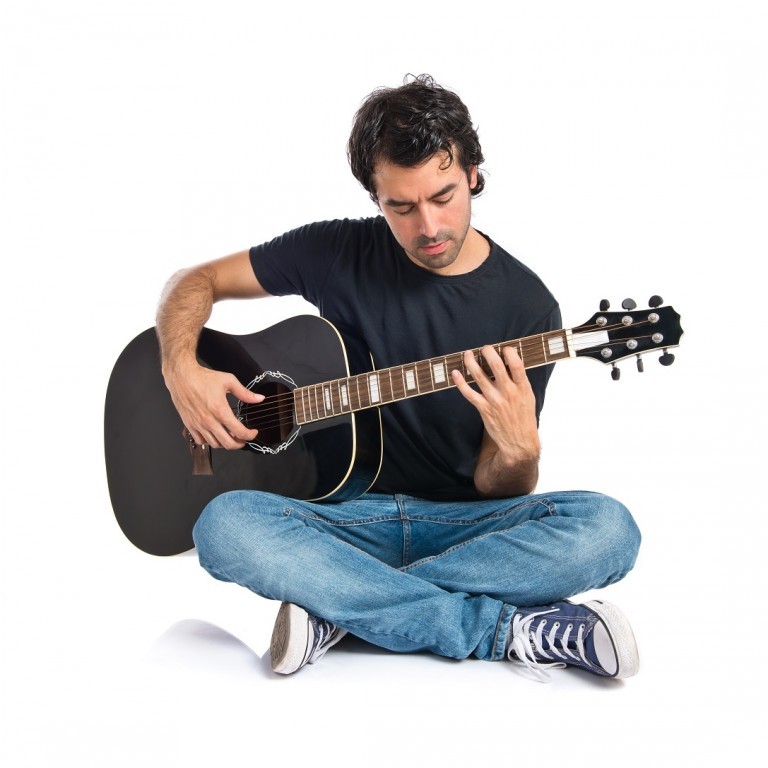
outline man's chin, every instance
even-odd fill
[[[414,251],[409,251],[408,255],[414,263],[427,269],[433,271],[438,271],[443,270],[453,265],[457,258],[458,254],[458,250],[452,243],[445,251],[432,255],[419,248]]]

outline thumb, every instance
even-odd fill
[[[264,400],[265,396],[261,394],[253,392],[241,384],[236,377],[232,376],[230,385],[228,391],[243,402],[258,403]]]

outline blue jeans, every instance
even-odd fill
[[[402,495],[367,494],[355,501],[322,505],[255,491],[233,491],[212,500],[195,525],[194,536],[201,564],[213,577],[242,585],[265,598],[295,603],[372,643],[397,652],[427,651],[457,659],[473,656],[491,661],[503,657],[515,607],[541,605],[618,581],[633,567],[640,541],[639,530],[625,507],[609,497],[584,491],[566,492],[470,502],[434,502]]]

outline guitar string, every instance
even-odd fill
[[[256,411],[259,416],[259,430],[294,424],[293,411],[294,390],[270,396],[256,404],[246,404],[240,410],[239,415],[247,417]],[[332,408],[331,413],[327,414],[325,396],[319,398],[316,391],[314,397],[319,400],[324,410],[323,415],[318,418],[310,418],[307,423],[349,413],[369,407],[375,407],[378,403],[372,403],[368,406],[361,404],[359,408],[352,407],[345,411],[342,406],[338,412],[333,412],[333,406],[337,405],[339,398],[330,393]],[[346,378],[338,379],[298,388],[307,390],[310,397],[309,390],[326,384],[329,388],[337,382],[351,381],[360,377],[365,378],[372,375],[376,375],[391,369],[385,369],[378,371],[373,371]],[[532,342],[528,336],[527,339],[516,340],[523,348],[525,357],[526,346],[530,352],[535,349],[541,354],[541,347],[542,339],[538,337]],[[428,391],[419,394],[427,394],[431,392],[456,386],[450,383],[443,387],[433,387],[431,376],[427,377],[424,372],[420,379]],[[575,345],[577,352],[599,345],[592,343],[577,341]],[[441,358],[432,358],[423,362],[455,358],[461,359],[462,353],[453,353]],[[597,330],[604,331],[627,327],[622,325],[611,326],[593,327]],[[391,400],[381,400],[378,405],[391,403],[404,398],[396,397]],[[602,345],[607,346],[626,343],[625,339]],[[314,408],[319,415],[318,404],[308,406],[310,411]],[[501,346],[518,346],[518,343],[502,343]],[[636,339],[650,338],[650,336],[635,336]],[[287,408],[292,414],[284,415]],[[407,366],[394,366],[391,368],[399,368]],[[416,364],[406,364],[415,368]],[[527,346],[521,343],[527,340]],[[393,386],[392,393],[396,391]]]
[[[248,409],[249,413],[259,410],[259,406],[266,402],[284,401],[282,406],[272,407],[265,413],[259,412],[260,417],[257,426],[261,430],[285,426],[295,426],[293,402],[294,391],[290,391],[271,397],[259,404],[255,404]],[[337,412],[334,407],[339,401],[331,395],[331,412],[328,412],[325,398],[319,398],[315,392],[315,403],[307,405],[311,417],[303,423],[309,423],[326,419],[380,405],[384,405],[405,398],[396,396],[391,399],[383,399],[377,403],[370,403],[366,404],[361,401],[357,407],[351,407],[345,411],[342,405]],[[455,386],[451,384],[426,390],[431,384],[425,381],[425,391],[418,394],[426,394]],[[323,410],[321,415],[317,400],[320,399]],[[581,348],[587,348],[595,345],[586,345]]]
[[[246,404],[240,408],[239,414],[247,416],[254,412],[258,412],[261,417],[279,416],[278,420],[269,422],[260,419],[262,429],[294,422],[291,417],[285,418],[279,415],[287,407],[293,412],[290,402],[294,399],[295,390],[270,396],[256,404]],[[362,405],[358,408],[352,408],[346,411],[342,408],[338,413],[334,413],[332,408],[330,415],[326,415],[325,391],[321,392],[319,398],[316,388],[325,386],[330,389],[335,383],[354,380],[359,377],[364,379],[372,375],[378,375],[391,369],[383,369],[379,371],[373,371],[346,378],[332,380],[299,388],[307,391],[307,396],[312,397],[311,389],[315,389],[314,399],[319,400],[324,410],[323,416],[318,419],[313,418],[308,421],[320,420],[377,405],[373,402],[368,406]],[[429,390],[418,394],[426,394],[455,386],[451,383],[444,387],[433,387],[431,376],[427,376],[423,371],[419,381]],[[576,344],[576,352],[596,346],[594,343],[581,342]],[[537,339],[536,342],[529,343],[529,350],[536,348],[540,354],[541,339]],[[319,413],[318,405],[309,403],[308,408]],[[334,398],[334,393],[330,392],[332,406],[338,402],[338,397]],[[619,340],[603,346],[608,346],[625,343],[625,340]],[[454,353],[445,357],[445,359],[455,358],[463,353]],[[382,401],[378,404],[387,404],[401,398]],[[431,358],[433,359],[419,362],[429,362],[433,360],[442,360],[443,358]],[[609,330],[605,326],[598,330]],[[638,335],[638,339],[649,338]],[[504,344],[504,346],[511,346],[511,344]],[[407,364],[415,367],[416,364]],[[265,404],[269,404],[265,409]],[[393,366],[397,368],[402,366]]]

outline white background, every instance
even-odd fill
[[[758,486],[765,468],[764,262],[768,244],[768,15],[762,2],[658,1],[363,3],[29,0],[3,12],[0,27],[0,244],[3,262],[2,598],[0,755],[8,766],[87,765],[246,765],[290,758],[325,765],[478,765],[486,762],[589,765],[757,764],[765,718],[765,506]],[[613,494],[630,505],[645,535],[636,571],[603,595],[621,606],[635,627],[643,661],[640,675],[622,684],[561,671],[547,687],[528,680],[509,665],[389,654],[353,641],[291,679],[271,677],[266,654],[276,605],[207,577],[191,556],[161,559],[142,554],[123,538],[111,513],[102,456],[103,399],[111,367],[125,343],[152,323],[160,288],[173,270],[250,246],[309,220],[376,213],[346,166],[345,144],[353,113],[365,95],[378,85],[398,85],[406,73],[427,72],[462,95],[479,127],[488,173],[487,191],[475,204],[474,223],[538,272],[560,299],[566,326],[587,321],[601,298],[645,300],[658,292],[682,314],[685,336],[671,369],[648,358],[642,376],[627,362],[620,383],[594,361],[565,362],[555,371],[541,423],[544,451],[541,490],[584,486]],[[296,300],[217,306],[211,325],[234,332],[254,331],[307,308]]]

